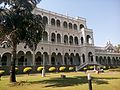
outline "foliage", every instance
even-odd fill
[[[39,72],[41,72],[43,69],[43,67],[38,67],[37,70]]]
[[[82,69],[85,71],[88,69],[86,67]]]
[[[74,67],[69,67],[69,71],[73,71],[74,69]]]
[[[20,70],[16,67],[15,70],[16,73]]]
[[[63,66],[59,68],[59,71],[65,71],[66,67]]]
[[[89,66],[89,69],[94,69],[94,66]]]
[[[6,72],[4,70],[0,70],[0,75],[2,75]]]
[[[28,74],[29,76],[29,74],[32,70],[32,68],[31,67],[27,67],[25,68],[24,68],[23,72]]]
[[[55,71],[57,69],[54,67],[50,67],[49,70],[51,72]]]
[[[105,66],[100,67],[105,70],[106,69],[108,68]]]

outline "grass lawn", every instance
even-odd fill
[[[47,72],[46,77],[42,78],[41,75],[42,74],[32,74],[28,76],[27,74],[19,75],[17,75],[17,81],[19,81],[15,84],[10,84],[9,81],[9,76],[4,76],[1,78],[0,85],[0,90],[88,90],[87,76],[88,75],[83,72],[71,72],[67,73],[48,73]],[[120,72],[107,72],[98,74],[92,73],[90,73],[92,77],[93,80],[92,81],[93,90],[120,90]],[[64,79],[60,78],[60,75],[62,74],[66,75],[66,78]]]

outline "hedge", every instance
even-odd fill
[[[62,66],[60,68],[59,66],[59,71],[65,71],[66,67]]]
[[[51,72],[55,71],[57,69],[54,67],[50,67],[49,70]]]
[[[74,67],[69,67],[69,71],[73,71],[74,69]]]
[[[23,72],[28,74],[29,76],[29,74],[32,70],[32,68],[31,67],[27,67],[25,68],[24,68]]]
[[[39,72],[41,72],[43,69],[43,67],[38,67],[37,70]]]

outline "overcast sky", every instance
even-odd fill
[[[41,8],[55,12],[66,15],[67,12],[69,16],[75,17],[79,16],[85,18],[86,18],[87,23],[87,27],[91,29],[93,29],[94,38],[94,42],[96,46],[105,46],[107,41],[112,41],[110,42],[114,45],[120,44],[120,0],[42,0],[38,6],[40,8]]]

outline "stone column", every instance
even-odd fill
[[[62,65],[65,65],[64,56],[63,54],[62,57]]]
[[[43,54],[43,68],[42,73],[42,77],[45,77],[45,54]]]
[[[49,55],[49,65],[51,65],[51,55]]]

